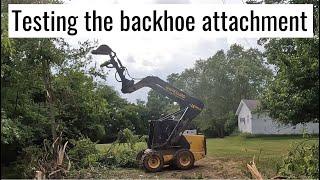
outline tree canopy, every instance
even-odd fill
[[[267,109],[272,117],[280,122],[287,124],[289,123],[294,124],[309,122],[319,122],[319,42],[319,1],[317,0],[304,1],[298,0],[292,0],[287,3],[310,3],[314,5],[314,37],[307,39],[297,38],[293,39],[285,38],[265,39],[261,39],[260,42],[265,48],[265,55],[268,63],[274,66],[275,74],[273,81],[268,84],[267,89],[262,98],[264,108]]]
[[[250,49],[246,50],[239,45],[233,44],[227,52],[221,50],[206,60],[198,60],[193,68],[187,69],[179,74],[175,73],[168,76],[168,82],[180,89],[193,96],[198,98],[204,102],[205,108],[196,121],[197,126],[208,134],[223,137],[226,133],[229,134],[233,131],[236,125],[236,121],[234,113],[241,99],[256,99],[262,93],[265,86],[272,76],[272,72],[266,65],[262,53],[256,49]],[[148,104],[156,104],[163,109],[165,107],[169,107],[170,103],[167,99],[155,98],[154,91],[148,95]]]
[[[1,143],[4,147],[4,151],[1,151],[1,162],[6,164],[14,160],[21,151],[22,148],[37,144],[42,144],[44,139],[54,139],[60,132],[68,139],[77,139],[83,136],[89,137],[93,141],[110,142],[116,139],[119,131],[127,128],[141,135],[146,134],[148,115],[145,105],[138,105],[131,103],[120,97],[116,91],[105,83],[107,74],[101,69],[96,67],[89,54],[90,50],[96,46],[97,42],[79,42],[78,48],[71,47],[64,39],[9,39],[7,32],[7,23],[2,23],[1,30],[1,131]],[[1,21],[7,20],[7,12],[1,12]],[[6,9],[8,3],[15,3],[14,1],[6,2],[1,2],[2,9]],[[45,3],[48,1],[32,1],[32,3]]]

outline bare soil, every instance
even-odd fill
[[[147,173],[141,169],[122,169],[106,170],[109,171],[102,174],[102,178],[113,178],[148,179],[198,179],[241,179],[248,178],[245,167],[245,163],[239,160],[232,160],[216,159],[212,157],[207,157],[203,159],[196,162],[194,168],[187,170],[177,170],[170,167],[165,167],[162,172],[152,173]]]

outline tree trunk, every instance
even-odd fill
[[[217,125],[219,126],[216,126],[217,135],[219,138],[223,138],[224,136],[224,127],[221,127],[221,125]]]
[[[19,96],[19,91],[17,89],[16,94],[15,105],[14,112],[18,111],[17,110],[18,102],[18,96],[19,98],[18,94]]]
[[[57,127],[54,115],[53,95],[53,94],[51,82],[51,75],[50,66],[48,60],[43,60],[42,64],[43,68],[43,79],[45,87],[46,93],[46,98],[49,111],[49,118],[51,122],[51,130],[53,141],[55,141],[57,137],[56,127]]]
[[[220,138],[223,138],[224,136],[224,128],[222,127],[219,128],[220,132]]]

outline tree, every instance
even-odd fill
[[[223,137],[226,133],[230,134],[236,126],[236,119],[233,115],[241,99],[255,99],[260,95],[272,74],[271,70],[267,66],[263,57],[263,54],[256,49],[250,49],[246,50],[241,46],[234,44],[230,48],[226,53],[222,50],[206,60],[198,60],[193,68],[184,70],[180,75],[174,74],[169,76],[174,85],[181,88],[186,92],[202,100],[206,107],[196,120],[198,127],[208,135]]]
[[[276,75],[272,83],[270,83],[263,97],[263,104],[265,109],[269,110],[270,115],[281,122],[286,123],[298,124],[302,122],[319,121],[319,56],[318,49],[319,41],[316,39],[285,39],[275,40],[270,40],[266,46],[266,54],[268,58],[268,61],[276,66]]]
[[[86,41],[78,44],[79,48],[73,48],[63,39],[9,39],[7,32],[7,23],[1,23],[1,127],[1,164],[7,166],[11,163],[15,178],[25,172],[17,173],[19,165],[14,166],[17,157],[28,161],[32,152],[22,153],[33,149],[42,150],[35,146],[43,145],[44,140],[56,139],[58,133],[62,133],[67,140],[76,139],[85,136],[94,141],[109,142],[115,139],[119,131],[128,128],[141,135],[147,133],[147,111],[145,105],[141,104],[137,105],[129,103],[124,99],[112,88],[101,82],[101,80],[106,80],[106,73],[95,66],[89,52],[97,43]],[[7,3],[16,3],[16,1],[1,1],[2,10],[1,15],[1,21],[7,20]],[[25,3],[54,3],[57,1],[43,0],[26,0]]]
[[[287,3],[314,3],[314,30],[315,34],[314,38],[306,39],[290,39],[286,38],[276,39],[261,39],[260,42],[265,48],[265,54],[269,63],[275,67],[275,76],[273,81],[269,83],[267,88],[264,94],[262,103],[265,109],[269,111],[270,116],[279,121],[286,124],[290,123],[294,125],[299,123],[312,122],[319,122],[319,40],[319,3],[317,0],[313,1],[308,1],[292,0]],[[280,3],[284,3],[282,0]]]
[[[165,109],[168,105],[169,103],[169,99],[164,96],[153,90],[150,90],[148,93],[148,99],[146,105],[149,111],[149,113],[150,117],[154,119],[159,118],[164,112],[165,114]]]

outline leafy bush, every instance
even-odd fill
[[[115,158],[116,166],[121,167],[135,167],[136,163],[136,156],[138,152],[137,152],[134,147],[133,150],[130,146],[124,145],[123,146],[125,147],[121,148],[118,148],[117,151],[113,151],[113,155]]]
[[[145,139],[145,136],[140,137],[136,135],[129,129],[125,129],[119,132],[117,141],[116,141],[107,148],[99,152],[96,148],[96,143],[92,142],[89,138],[84,138],[77,141],[73,142],[74,146],[68,153],[71,160],[77,169],[86,168],[90,167],[91,168],[99,166],[110,167],[136,167],[136,156],[138,152],[145,148],[144,143],[139,143]]]
[[[255,137],[255,135],[250,133],[245,132],[241,132],[240,134],[239,132],[239,137],[246,138]]]
[[[237,118],[233,112],[229,112],[227,119],[224,125],[224,129],[227,134],[229,135],[233,133],[234,131],[238,129],[237,127],[238,123]]]
[[[144,136],[139,137],[139,135],[135,135],[130,129],[127,128],[121,131],[119,131],[118,136],[117,142],[122,143],[126,143],[132,148],[136,148],[134,147],[138,142],[142,142],[147,138]]]
[[[23,132],[20,126],[21,126],[20,122],[19,121],[15,121],[7,117],[7,116],[4,110],[1,109],[1,143],[6,144],[8,144],[16,142],[21,141],[22,138],[25,137],[25,133],[24,135]]]
[[[134,133],[129,129],[123,129],[125,130],[119,132],[118,136],[118,140],[114,143],[107,149],[103,152],[101,154],[99,162],[105,165],[116,167],[135,167],[136,165],[136,156],[141,150],[145,149],[144,143],[140,143],[145,140],[146,136],[139,137],[138,135],[134,135]]]
[[[96,143],[92,142],[89,138],[83,138],[77,141],[71,142],[74,146],[68,153],[69,157],[76,167],[77,168],[88,168],[88,167],[96,165],[99,158],[98,150],[96,148]]]
[[[34,176],[34,171],[39,168],[38,167],[38,159],[44,155],[44,153],[40,146],[30,146],[22,150],[22,154],[18,157],[16,161],[10,164],[10,166],[5,168],[4,178],[14,179],[21,178],[33,178]]]
[[[319,179],[319,145],[318,143],[312,144],[307,144],[305,140],[302,142],[293,144],[290,149],[283,161],[278,168],[278,172],[282,175],[287,176],[291,178],[301,178],[305,179],[306,178]]]
[[[106,135],[105,127],[103,125],[99,124],[94,124],[89,127],[87,128],[90,129],[90,133],[87,134],[91,136],[89,137],[94,141],[99,141],[103,140],[103,139]]]
[[[139,145],[143,143],[138,143],[132,148],[133,147],[128,144],[124,143],[122,144],[118,144],[113,146],[111,151],[108,152],[110,153],[107,153],[105,157],[106,157],[104,162],[107,162],[108,165],[114,167],[123,167],[130,168],[135,167],[137,166],[136,161],[136,156],[141,150],[145,149],[145,146]]]

